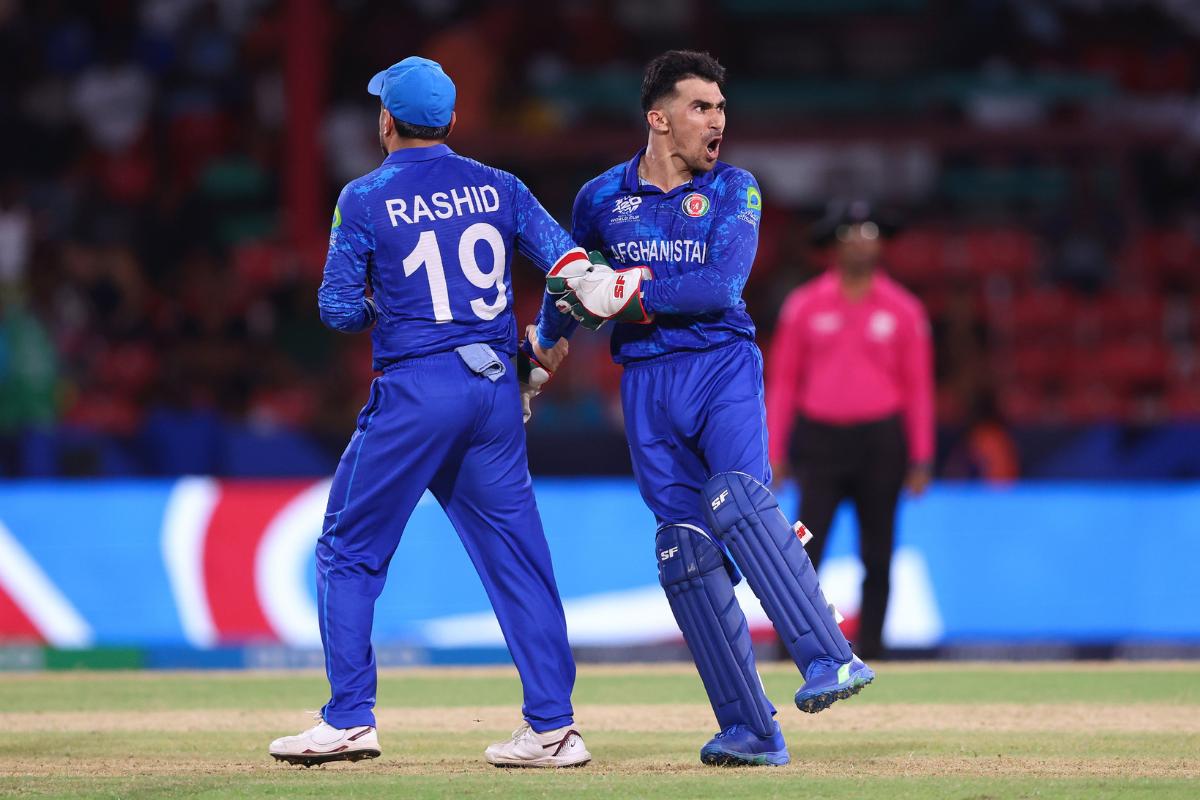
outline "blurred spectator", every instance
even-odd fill
[[[7,286],[16,286],[24,281],[32,251],[33,240],[32,219],[28,209],[20,199],[21,189],[14,180],[9,180],[0,185],[0,290]]]
[[[10,287],[0,290],[0,474],[8,476],[20,475],[19,445],[22,434],[31,429],[46,428],[57,419],[58,366],[53,344],[45,328],[28,307],[20,291]]]
[[[126,150],[142,135],[152,103],[152,84],[144,69],[128,60],[127,47],[123,41],[117,40],[107,44],[101,61],[87,68],[77,79],[72,92],[73,106],[80,122],[96,146],[108,152],[120,152]]]
[[[1010,483],[1018,478],[1020,473],[1019,459],[1015,443],[997,408],[994,395],[990,393],[981,394],[960,439],[952,446],[942,473],[946,478],[981,480],[988,483],[1000,485]]]

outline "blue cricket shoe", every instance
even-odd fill
[[[830,658],[817,658],[810,664],[805,675],[805,684],[796,692],[795,699],[796,706],[802,711],[808,713],[816,713],[825,709],[838,700],[849,698],[874,680],[875,674],[858,656],[853,656],[849,663],[840,663]]]
[[[785,741],[777,723],[774,723],[774,733],[768,737],[760,737],[744,724],[735,724],[720,732],[701,749],[700,756],[702,763],[715,766],[778,766],[788,764],[790,760]]]

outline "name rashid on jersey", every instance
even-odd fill
[[[469,214],[494,212],[500,208],[500,198],[497,190],[492,185],[464,186],[460,190],[452,189],[448,192],[437,192],[430,194],[428,202],[422,195],[414,195],[409,202],[399,198],[386,200],[385,204],[392,226],[397,228],[401,221],[407,224],[414,224],[424,219],[431,221]]]

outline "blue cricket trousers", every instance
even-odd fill
[[[322,710],[325,721],[339,729],[374,724],[377,678],[371,635],[375,602],[383,588],[389,565],[413,510],[427,487],[446,511],[482,581],[522,681],[525,719],[538,732],[573,724],[570,697],[576,672],[548,547],[532,491],[515,370],[510,369],[496,383],[470,371],[455,352],[396,362],[374,381],[354,432],[335,472],[321,536],[317,545],[317,605],[331,698]]]
[[[621,397],[634,474],[643,499],[660,524],[689,524],[707,531],[700,490],[711,475],[725,471],[740,471],[770,485],[771,473],[768,455],[761,353],[753,342],[740,340],[709,351],[683,352],[627,364],[622,375]]]

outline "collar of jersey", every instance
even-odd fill
[[[405,148],[394,151],[387,156],[383,163],[388,164],[422,161],[430,160],[452,154],[454,153],[445,143],[433,145],[434,146]]]
[[[658,187],[651,185],[641,185],[638,174],[638,166],[646,151],[646,147],[642,147],[626,165],[622,187],[623,191],[635,193],[663,193]],[[698,175],[693,175],[692,180],[663,194],[671,194],[681,189],[702,187],[712,182],[715,176],[716,169]]]

